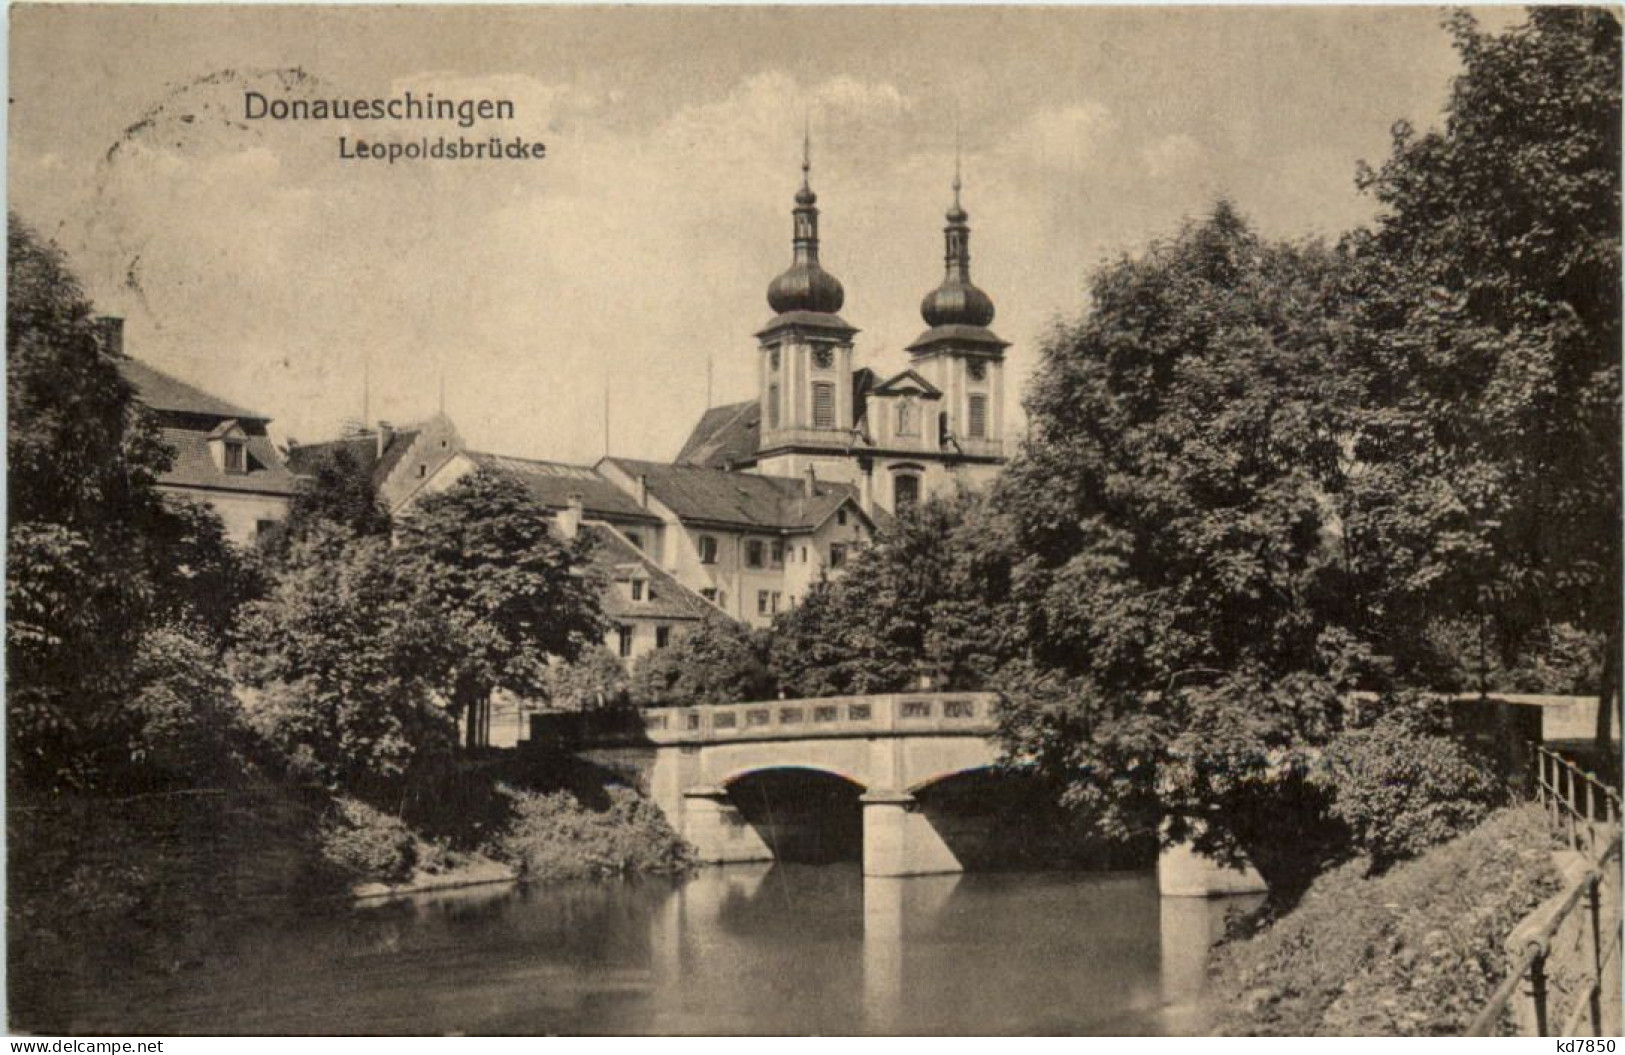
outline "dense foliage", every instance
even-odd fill
[[[938,687],[981,688],[999,666],[1020,653],[1022,625],[1010,595],[1012,550],[1009,523],[984,496],[967,496],[923,503],[881,528],[872,545],[857,553],[839,579],[818,583],[797,607],[775,620],[770,663],[777,683],[791,696],[811,696],[896,691],[918,685],[923,677]]]
[[[139,784],[151,775],[143,773],[142,713],[131,706],[146,668],[138,659],[149,633],[163,626],[183,626],[217,648],[230,622],[230,608],[259,588],[250,562],[225,542],[217,516],[190,503],[165,504],[154,483],[173,457],[119,369],[117,353],[105,344],[84,295],[57,248],[41,242],[16,216],[8,216],[7,367],[7,653],[8,771],[14,790]]]
[[[396,525],[394,558],[400,579],[412,585],[412,606],[436,622],[433,683],[464,727],[466,744],[480,745],[493,691],[501,689],[532,698],[545,693],[550,659],[571,659],[602,637],[606,626],[599,605],[600,583],[588,565],[589,536],[564,541],[550,533],[547,512],[521,485],[503,474],[479,471],[464,478],[445,491],[422,498]]]
[[[1372,489],[1390,497],[1370,514],[1414,536],[1392,571],[1417,586],[1415,601],[1433,616],[1467,616],[1479,624],[1482,649],[1510,668],[1562,623],[1608,643],[1597,658],[1603,699],[1616,698],[1620,644],[1620,282],[1621,32],[1617,13],[1597,8],[1532,8],[1526,23],[1498,35],[1483,34],[1465,12],[1448,19],[1465,71],[1454,83],[1443,128],[1420,135],[1403,122],[1395,128],[1392,156],[1360,179],[1382,208],[1375,226],[1351,238],[1361,307],[1354,330],[1355,359],[1373,394],[1356,447]]]
[[[634,664],[627,682],[630,701],[639,706],[683,705],[763,699],[772,696],[775,684],[769,672],[767,658],[768,636],[733,620],[717,617],[707,619],[666,648],[643,654]]]
[[[1356,847],[1378,872],[1477,825],[1496,807],[1506,803],[1510,793],[1493,757],[1458,734],[1447,711],[1420,697],[1410,697],[1381,710],[1371,724],[1355,724],[1330,743],[1312,782],[1321,785],[1332,799],[1331,815],[1348,829]]]
[[[537,880],[616,877],[640,874],[679,874],[692,866],[692,850],[675,834],[661,810],[628,788],[610,786],[602,808],[593,809],[568,790],[540,793],[508,789],[516,819],[491,848],[494,856],[515,865],[526,878]]]
[[[401,577],[387,539],[353,537],[328,524],[294,544],[266,599],[244,606],[239,625],[237,674],[250,689],[247,714],[255,729],[278,749],[295,775],[373,798],[394,794],[413,766],[445,754],[454,742],[455,730],[431,690],[430,680],[436,667],[439,626],[416,603]]]

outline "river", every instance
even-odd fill
[[[195,968],[163,977],[140,977],[87,995],[80,1029],[135,1033],[478,1034],[777,1034],[918,1033],[1200,1034],[1205,952],[1236,902],[1159,898],[1154,874],[989,873],[903,879],[864,879],[855,865],[740,866],[703,870],[687,880],[565,884],[525,889],[478,889],[357,908],[342,914],[246,928]]]

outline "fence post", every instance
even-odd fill
[[[1532,1006],[1536,1037],[1544,1037],[1548,1035],[1547,1007],[1548,993],[1545,965],[1546,956],[1543,949],[1531,959],[1528,970],[1528,979],[1527,992]]]
[[[1600,884],[1602,875],[1595,874],[1590,878],[1588,896],[1592,936],[1593,956],[1593,976],[1595,981],[1591,991],[1590,1008],[1592,1036],[1603,1037],[1602,1006],[1603,962]]]

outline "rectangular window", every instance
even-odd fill
[[[837,522],[839,526],[846,526],[847,522],[847,512],[844,508],[837,511]]]
[[[844,566],[846,559],[846,545],[835,543],[830,545],[829,556],[829,564],[832,569]]]
[[[781,724],[793,724],[802,722],[804,713],[802,709],[798,707],[786,707],[779,710],[779,720]]]
[[[822,723],[825,722],[833,722],[838,720],[838,708],[835,706],[824,705],[815,707],[813,713],[813,721]]]
[[[737,723],[736,715],[731,712],[716,712],[713,717],[713,726],[716,728],[735,728]]]
[[[706,564],[716,564],[718,559],[718,543],[716,538],[711,536],[700,536],[699,541],[699,552],[701,563]]]
[[[764,615],[768,614],[769,608],[770,595],[768,591],[758,591],[758,615]]]
[[[224,447],[224,466],[226,472],[240,474],[246,472],[246,450],[244,444],[237,442],[225,442]]]
[[[835,393],[834,384],[820,382],[813,385],[813,424],[815,428],[835,428]]]
[[[255,535],[256,539],[265,538],[277,525],[279,521],[272,519],[260,519],[255,521]]]
[[[771,545],[771,561],[775,566],[782,565],[785,559],[785,544],[781,541],[774,541]]]
[[[848,719],[854,721],[866,721],[872,718],[872,704],[850,704],[847,709]]]
[[[765,544],[760,540],[748,540],[746,548],[746,564],[752,568],[760,568],[764,566],[765,560]]]
[[[780,410],[779,387],[777,383],[769,384],[767,400],[768,404],[768,418],[769,428],[776,429],[780,427]]]
[[[975,716],[975,702],[970,700],[947,700],[943,704],[945,718],[971,718]]]
[[[717,589],[710,587],[700,589],[701,596],[708,601],[715,603],[717,600]]]
[[[777,614],[780,608],[781,600],[781,592],[775,591],[771,593],[770,609],[773,614]]]
[[[643,550],[643,540],[640,532],[629,531],[624,533],[626,538],[634,547]]]
[[[656,631],[656,648],[663,649],[669,646],[670,642],[670,634],[671,628],[668,626],[657,626]]]
[[[631,599],[634,601],[642,601],[644,597],[644,581],[639,579],[634,579],[630,581],[631,593]]]
[[[987,396],[974,394],[969,396],[969,411],[968,434],[970,438],[977,439],[985,438],[987,434]]]
[[[916,701],[904,701],[901,706],[900,713],[901,718],[927,718],[931,716],[932,706],[930,702],[914,700]]]
[[[621,658],[628,658],[632,655],[633,627],[626,625],[619,625],[617,629],[618,643],[618,653]]]

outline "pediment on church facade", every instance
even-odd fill
[[[942,392],[912,369],[907,369],[874,387],[872,394],[876,396],[892,396],[910,394],[925,398],[941,398]]]

